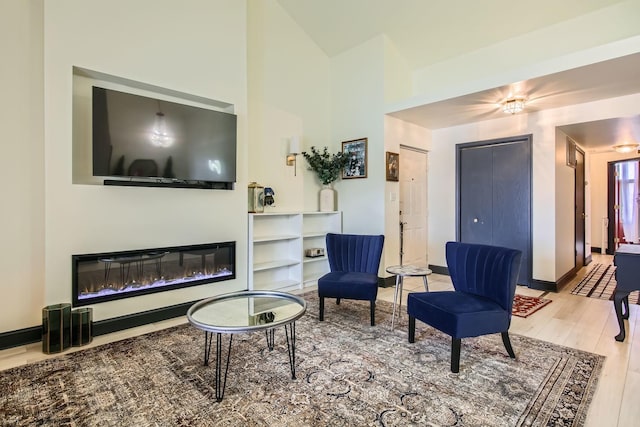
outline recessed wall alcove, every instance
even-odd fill
[[[211,110],[227,113],[234,114],[235,108],[234,104],[155,85],[80,67],[73,66],[73,100],[72,105],[73,121],[72,152],[73,156],[72,169],[72,180],[74,184],[144,186],[171,186],[179,188],[197,188],[232,189],[231,183],[225,186],[220,183],[210,183],[206,185],[189,183],[175,182],[169,179],[163,179],[161,174],[156,178],[137,177],[134,179],[114,176],[107,179],[103,176],[96,176],[93,169],[94,155],[92,146],[94,125],[92,116],[93,108],[93,102],[92,87],[96,86],[109,90],[147,98],[160,102],[188,107],[196,107],[204,111]],[[128,163],[132,163],[132,159],[127,159]],[[212,144],[210,138],[207,144]],[[235,148],[235,138],[233,142]]]

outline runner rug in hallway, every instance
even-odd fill
[[[204,333],[187,324],[53,358],[0,372],[0,425],[13,426],[55,425],[82,426],[400,426],[583,426],[604,360],[603,356],[513,334],[511,339],[517,358],[509,359],[499,334],[462,340],[461,370],[459,374],[450,373],[451,338],[420,322],[416,326],[416,343],[408,344],[406,312],[395,329],[390,331],[392,303],[377,301],[376,326],[369,326],[369,302],[343,300],[339,306],[332,302],[325,305],[325,322],[318,321],[318,302],[316,293],[303,295],[308,304],[308,311],[296,324],[296,380],[291,379],[285,334],[281,327],[275,330],[275,349],[267,351],[264,332],[234,335],[225,398],[219,403],[215,402],[214,366],[203,367]]]
[[[616,287],[615,271],[616,267],[612,264],[607,264],[595,263],[585,276],[575,287],[571,292],[571,294],[608,300],[612,300],[614,291]],[[629,294],[629,304],[640,304],[640,291],[634,291]]]

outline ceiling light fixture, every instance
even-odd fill
[[[503,112],[511,114],[515,114],[523,111],[525,105],[526,99],[521,96],[517,96],[513,97],[508,97],[502,104],[503,108]]]
[[[621,153],[629,153],[638,150],[639,143],[623,143],[621,144],[615,145],[612,147],[616,152]]]

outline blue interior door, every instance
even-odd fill
[[[532,280],[531,253],[531,145],[529,136],[521,139],[506,140],[484,144],[480,143],[462,144],[458,147],[458,168],[459,237],[460,242],[489,244],[519,249],[523,254],[518,283],[529,286]]]
[[[479,243],[486,244],[492,241],[493,229],[493,201],[492,168],[484,165],[492,165],[492,150],[474,147],[463,150],[460,160],[460,170],[464,172],[460,176],[460,241],[468,243]]]

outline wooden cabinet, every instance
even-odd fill
[[[316,284],[318,278],[329,270],[326,256],[311,258],[304,256],[306,248],[325,248],[325,235],[329,232],[341,233],[342,227],[342,216],[340,212],[310,212],[306,213],[249,213],[249,254],[248,258],[249,276],[248,290],[278,290],[283,291],[299,289]]]

